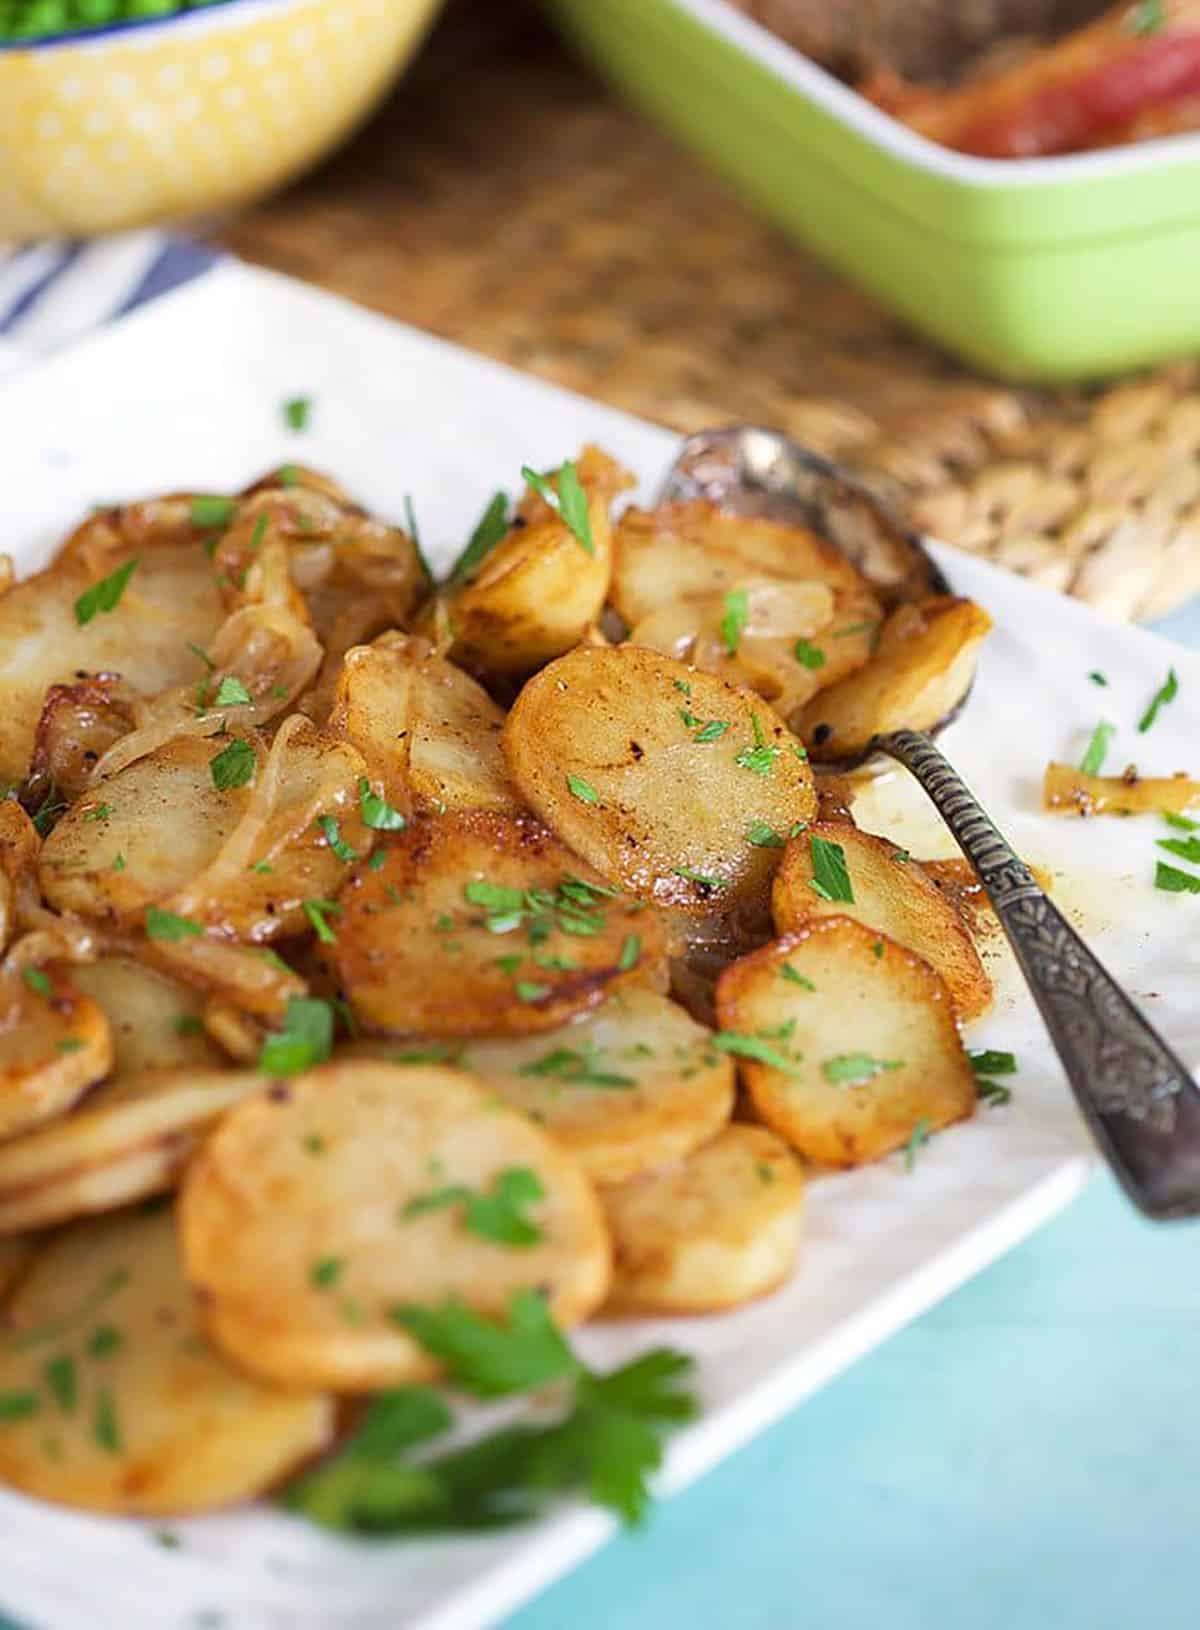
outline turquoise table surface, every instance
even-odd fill
[[[1139,1219],[1103,1174],[1064,1214],[858,1364],[685,1493],[658,1508],[644,1531],[618,1539],[507,1622],[504,1630],[610,1630],[614,1625],[679,1630],[1051,1630],[1196,1630],[1200,1617],[1192,1552],[1200,1506],[1196,1475],[1200,1460],[1200,1224],[1151,1225]],[[1200,647],[1200,603],[1157,626],[1187,644]]]

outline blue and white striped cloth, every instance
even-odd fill
[[[208,269],[219,257],[216,252],[194,242],[146,229],[82,244],[56,240],[10,249],[0,248],[0,379]]]

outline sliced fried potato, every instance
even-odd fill
[[[991,1003],[992,985],[962,919],[928,875],[903,850],[886,838],[862,831],[847,822],[819,821],[788,844],[772,887],[772,911],[777,931],[785,936],[819,916],[848,916],[922,956],[946,983],[960,1023],[980,1016]],[[814,845],[833,844],[842,849],[853,897],[851,902],[825,899],[815,890]]]
[[[769,843],[814,813],[816,800],[807,756],[774,712],[754,695],[650,650],[626,647],[577,649],[540,672],[524,687],[505,725],[503,745],[514,783],[529,805],[596,869],[641,896],[701,914],[764,898],[779,852]]]
[[[126,1205],[174,1187],[202,1138],[225,1111],[265,1083],[254,1071],[198,1069],[159,1071],[118,1080],[100,1086],[77,1111],[0,1146],[0,1234],[8,1234]]]
[[[724,1045],[737,1052],[741,1077],[762,1120],[802,1154],[824,1165],[843,1167],[864,1164],[906,1144],[915,1132],[936,1130],[973,1112],[976,1100],[975,1078],[959,1039],[949,994],[941,978],[916,954],[846,916],[822,917],[728,968],[718,983],[717,1000]]]
[[[551,1029],[623,984],[651,982],[665,971],[664,933],[656,912],[619,897],[533,818],[479,811],[455,813],[414,822],[387,845],[382,866],[357,867],[338,901],[339,913],[322,948],[359,1020],[374,1031],[442,1036],[527,1034]]]
[[[412,737],[411,726],[414,667],[400,638],[385,637],[372,645],[357,646],[347,652],[335,685],[328,727],[335,736],[344,736],[362,756],[370,774],[392,806],[407,816],[412,808],[409,767]]]
[[[111,1068],[113,1051],[109,1026],[100,1007],[79,992],[63,975],[38,967],[0,969],[0,1139],[8,1138],[65,1112],[92,1085],[103,1078]]]
[[[1200,783],[1182,772],[1170,777],[1141,776],[1133,765],[1120,776],[1091,775],[1071,765],[1052,761],[1046,768],[1043,787],[1043,808],[1053,812],[1086,816],[1106,814],[1125,816],[1147,813],[1181,814],[1200,807]]]
[[[734,1072],[730,1059],[713,1050],[711,1033],[693,1020],[681,1007],[653,991],[632,989],[615,996],[598,1009],[547,1036],[471,1043],[456,1060],[500,1094],[507,1103],[531,1116],[572,1153],[595,1182],[616,1183],[678,1159],[716,1134],[732,1115]]]
[[[186,1174],[180,1205],[181,1236],[188,1277],[204,1297],[207,1330],[222,1348],[252,1372],[289,1385],[329,1385],[343,1391],[367,1391],[430,1377],[437,1367],[395,1316],[406,1305],[435,1306],[454,1296],[483,1314],[503,1314],[514,1290],[538,1288],[558,1322],[573,1325],[595,1310],[609,1289],[610,1245],[598,1202],[576,1162],[525,1117],[509,1110],[468,1076],[446,1068],[355,1061],[323,1067],[240,1105],[226,1117]],[[524,1193],[515,1220],[475,1214],[470,1199],[501,1194],[510,1180]]]
[[[993,624],[985,612],[969,600],[940,595],[920,603],[901,605],[884,623],[875,655],[863,669],[822,690],[802,711],[796,725],[816,759],[829,762],[865,754],[875,737],[895,729],[930,730],[953,714],[966,695],[973,680],[981,643]]]
[[[37,1242],[34,1236],[15,1235],[7,1238],[0,1238],[0,1303],[16,1282],[37,1251]]]
[[[91,1510],[147,1516],[200,1512],[253,1498],[329,1443],[335,1427],[334,1401],[318,1393],[271,1390],[249,1379],[204,1344],[197,1327],[194,1299],[180,1270],[172,1216],[131,1213],[72,1228],[45,1246],[9,1298],[0,1343],[0,1392],[9,1406],[0,1434],[0,1481],[47,1501]]]
[[[213,571],[197,535],[193,541],[146,546],[139,553],[123,545],[101,549],[91,566],[80,549],[18,585],[0,599],[0,693],[5,697],[0,726],[0,782],[20,781],[27,773],[47,689],[92,674],[117,671],[135,694],[150,697],[190,679],[197,666],[189,644],[206,648],[223,617]],[[95,584],[135,556],[139,561],[116,606],[79,624],[75,604]]]
[[[49,686],[37,725],[24,794],[32,809],[45,796],[73,801],[87,790],[94,767],[106,751],[135,727],[135,709],[129,688],[118,674],[91,675],[72,683]]]
[[[282,726],[269,753],[254,738],[230,734],[215,741],[182,736],[106,779],[65,813],[42,848],[39,868],[43,894],[55,908],[128,927],[141,926],[151,905],[240,938],[261,942],[307,928],[304,901],[335,895],[345,878],[348,859],[368,854],[374,835],[362,823],[359,806],[366,765],[352,746],[321,735],[307,719],[295,715]],[[252,781],[218,787],[213,763],[241,750],[254,766]]]
[[[790,1276],[796,1262],[803,1216],[803,1178],[799,1164],[785,1144],[765,1127],[735,1124],[673,1166],[600,1191],[613,1238],[614,1276],[608,1307],[612,1312],[699,1313],[734,1307],[773,1290]]]
[[[461,809],[489,809],[518,814],[522,806],[511,784],[500,745],[505,715],[476,681],[454,664],[428,651],[415,662],[411,697],[409,771],[415,808],[424,813]]]
[[[0,798],[0,949],[4,949],[22,929],[28,929],[40,907],[37,867],[41,839],[27,814],[12,797]]]
[[[149,1071],[218,1069],[227,1061],[203,1030],[204,997],[185,985],[132,958],[109,956],[96,962],[71,968],[69,979],[82,994],[92,999],[106,1015],[113,1042],[113,1073],[121,1078]]]

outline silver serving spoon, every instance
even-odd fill
[[[1200,1214],[1200,1091],[1185,1065],[1152,1027],[1057,909],[931,739],[962,709],[965,699],[931,733],[902,729],[875,738],[871,749],[903,763],[926,791],[981,880],[1036,1001],[1080,1108],[1102,1152],[1131,1200],[1155,1221]],[[746,425],[688,437],[663,486],[662,502],[708,497],[728,510],[806,525],[840,549],[879,591],[886,605],[950,590],[946,578],[920,543],[861,482],[777,433]]]

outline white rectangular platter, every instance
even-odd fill
[[[76,517],[94,503],[180,487],[231,491],[273,464],[294,459],[328,469],[368,504],[397,519],[410,492],[435,565],[450,560],[496,487],[517,488],[521,463],[547,468],[595,439],[636,471],[649,498],[674,454],[674,436],[272,275],[228,264],[8,385],[0,395],[0,543],[26,571],[41,563]],[[1046,1038],[1006,959],[995,956],[998,1003],[972,1044],[1012,1048],[1021,1060],[1012,1102],[934,1140],[908,1175],[900,1159],[812,1185],[805,1259],[796,1280],[774,1297],[730,1317],[593,1326],[579,1338],[584,1355],[603,1363],[663,1341],[696,1355],[703,1417],[672,1444],[662,1492],[683,1486],[1045,1220],[1077,1191],[1090,1169],[1087,1146]],[[1198,900],[1156,892],[1152,885],[1157,821],[1060,821],[1038,813],[1038,780],[1048,757],[1076,757],[1102,713],[1121,729],[1113,755],[1163,773],[1197,762],[1200,659],[946,550],[940,557],[956,587],[985,604],[997,623],[968,712],[945,737],[950,754],[1025,856],[1055,872],[1061,901],[1191,1062],[1200,1061]],[[180,1524],[181,1548],[164,1552],[143,1525],[77,1516],[0,1492],[0,1607],[41,1630],[83,1630],[101,1621],[128,1630],[192,1630],[205,1622],[230,1630],[460,1630],[494,1622],[605,1539],[610,1521],[592,1509],[565,1508],[538,1528],[476,1538],[362,1544],[339,1541],[267,1508]],[[953,850],[919,792],[897,772],[868,789],[856,812],[921,856]],[[1182,690],[1149,737],[1135,735],[1136,719],[1173,662]],[[301,393],[314,399],[312,429],[301,437],[284,429],[281,402]],[[1109,689],[1088,682],[1090,669],[1105,671]]]

